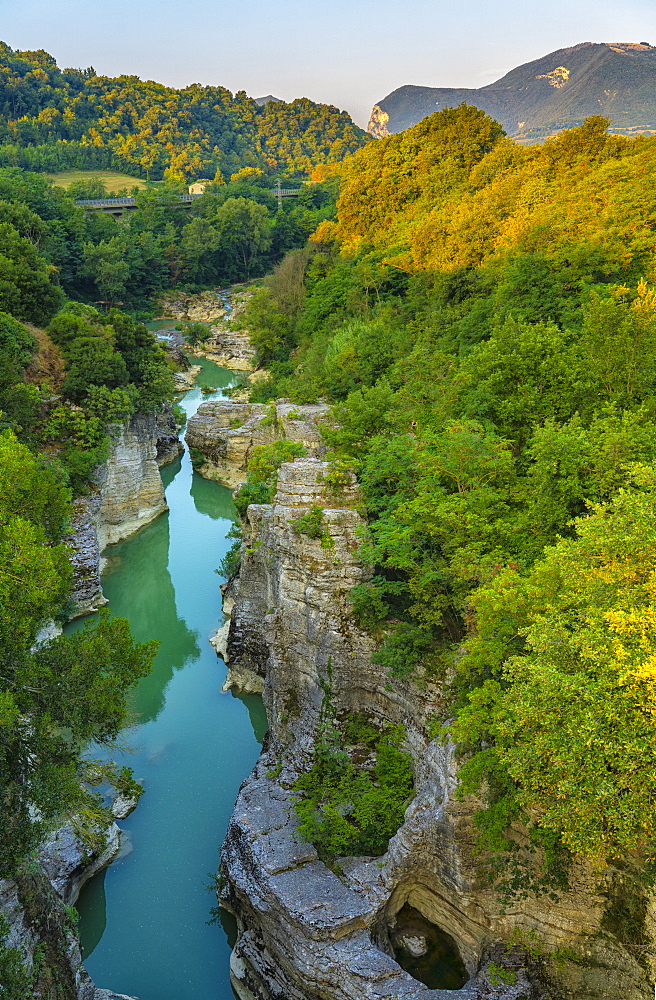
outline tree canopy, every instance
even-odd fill
[[[302,98],[292,102],[272,101],[260,105],[242,91],[232,94],[227,88],[193,84],[179,91],[132,75],[110,78],[97,75],[93,68],[59,70],[53,57],[43,51],[16,51],[0,42],[0,165],[16,165],[30,170],[55,171],[71,168],[109,167],[147,178],[186,181],[200,177],[213,178],[217,172],[226,180],[243,169],[309,173],[316,164],[335,163],[362,146],[369,137],[354,124],[346,112]]]
[[[365,147],[343,163],[337,217],[318,226],[293,311],[283,309],[283,291],[274,279],[251,303],[243,319],[270,373],[252,392],[252,399],[331,400],[334,421],[323,430],[336,468],[356,471],[369,526],[359,554],[373,569],[372,579],[351,592],[354,614],[379,640],[376,658],[393,676],[442,679],[444,703],[436,706],[436,733],[450,718],[463,763],[462,788],[486,799],[477,822],[486,849],[517,859],[513,822],[523,820],[542,849],[542,863],[555,865],[573,854],[606,860],[626,855],[647,862],[655,851],[650,792],[656,780],[656,735],[653,718],[652,549],[656,414],[654,409],[656,304],[652,215],[656,139],[608,136],[606,119],[595,117],[537,147],[518,147],[480,110],[464,106],[437,112],[410,130]]]

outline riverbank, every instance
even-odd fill
[[[152,675],[141,682],[132,702],[136,725],[124,735],[129,751],[123,759],[146,789],[138,809],[121,824],[130,852],[85,887],[78,903],[85,964],[95,981],[146,1000],[233,1000],[228,971],[230,947],[222,926],[208,925],[214,899],[205,889],[217,864],[219,846],[240,784],[257,756],[266,725],[260,698],[239,699],[220,691],[226,673],[208,641],[220,617],[220,579],[214,571],[232,542],[225,538],[234,521],[231,492],[194,474],[188,453],[162,471],[169,511],[129,539],[104,551],[108,565],[102,581],[111,612],[129,619],[136,639],[159,638],[162,642]],[[230,383],[232,374],[201,358],[200,384],[180,400],[188,416],[201,403],[203,384],[220,390]]]
[[[185,349],[188,354],[198,357],[206,357],[218,365],[232,370],[252,373],[254,369],[255,351],[251,346],[248,331],[234,326],[232,321],[242,313],[251,294],[250,287],[242,284],[223,289],[198,293],[167,293],[158,301],[162,320],[176,320],[181,323],[201,323],[210,327],[210,336],[202,343]]]

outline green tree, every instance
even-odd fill
[[[69,495],[55,474],[35,458],[8,430],[0,435],[0,703],[0,876],[11,876],[54,821],[69,812],[87,805],[97,809],[97,801],[82,787],[87,768],[80,755],[90,740],[110,745],[126,720],[126,696],[130,687],[149,670],[156,644],[133,644],[127,623],[103,616],[97,625],[87,625],[83,631],[38,645],[37,633],[52,617],[60,613],[70,591],[71,569],[67,551],[60,540],[69,510]]]
[[[611,503],[594,507],[590,515],[576,520],[576,538],[557,542],[526,577],[508,568],[471,600],[477,616],[477,634],[470,639],[458,671],[477,675],[483,682],[473,690],[453,729],[468,758],[460,774],[464,791],[475,791],[491,775],[490,787],[507,789],[481,818],[482,829],[494,829],[494,818],[520,816],[559,839],[573,853],[601,860],[633,854],[652,856],[655,832],[651,793],[656,755],[656,651],[653,604],[656,575],[656,493],[652,469],[638,467],[634,475],[641,485],[620,490]]]
[[[249,278],[261,257],[269,246],[268,229],[268,213],[264,206],[244,198],[228,198],[217,211],[215,218],[215,224],[220,236],[220,246],[224,252],[235,257],[239,264],[242,277]]]

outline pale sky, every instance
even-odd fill
[[[0,38],[15,49],[47,49],[61,68],[94,66],[98,73],[109,76],[128,74],[178,87],[194,82],[225,86],[232,91],[243,90],[254,97],[270,94],[288,101],[302,95],[346,110],[365,128],[372,106],[402,84],[476,88],[490,83],[514,67],[560,48],[586,41],[647,41],[656,45],[656,0],[409,0],[283,0],[271,3],[255,0],[233,3],[217,0],[0,0]]]

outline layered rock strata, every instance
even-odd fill
[[[320,434],[320,422],[328,417],[327,405],[294,405],[287,399],[280,399],[271,404],[237,403],[224,399],[202,403],[196,414],[189,420],[185,437],[189,447],[198,451],[205,460],[199,470],[206,478],[215,479],[230,487],[236,487],[245,481],[249,457],[254,447],[283,439],[303,444],[309,457],[319,457],[326,453]]]
[[[90,854],[77,837],[70,823],[57,830],[42,846],[30,871],[13,879],[0,880],[0,912],[8,922],[9,930],[3,946],[18,951],[26,969],[33,969],[36,955],[40,956],[35,995],[56,996],[62,1000],[136,1000],[95,986],[83,967],[78,938],[65,905],[74,904],[84,883],[118,856],[120,849],[120,831],[114,822],[105,832],[105,846],[97,853]]]
[[[176,430],[175,422],[170,410],[160,414],[136,415],[127,425],[117,428],[111,439],[109,455],[105,463],[98,469],[95,487],[90,495],[76,499],[70,533],[66,540],[71,549],[75,581],[73,617],[96,610],[105,603],[100,582],[101,554],[106,546],[122,540],[153,520],[167,508],[159,467],[177,458],[182,448]]]
[[[186,322],[200,322],[210,326],[210,335],[201,347],[191,348],[189,352],[206,356],[216,363],[231,370],[252,371],[256,352],[251,344],[248,330],[234,328],[230,320],[242,312],[250,294],[249,290],[208,292],[190,295],[182,295],[178,294],[165,296],[161,303],[163,315]]]
[[[439,688],[392,680],[370,660],[374,641],[354,623],[346,593],[367,576],[355,552],[362,521],[354,508],[358,499],[353,482],[338,498],[325,495],[326,464],[316,460],[300,460],[281,466],[274,504],[248,507],[241,573],[228,589],[234,602],[225,643],[230,669],[261,677],[271,730],[260,762],[241,788],[222,852],[223,905],[237,915],[240,933],[232,958],[233,983],[240,1000],[432,1000],[543,996],[584,1000],[644,1000],[652,995],[646,958],[607,930],[604,874],[575,869],[571,889],[556,902],[532,896],[503,908],[493,892],[477,884],[472,816],[476,802],[456,800],[457,775],[451,746],[427,736],[429,719],[439,710]],[[312,755],[322,695],[321,682],[329,673],[338,709],[404,725],[414,764],[416,795],[383,858],[341,859],[340,868],[331,872],[296,834],[293,783]],[[454,939],[472,980],[460,990],[431,990],[405,972],[393,958],[391,940],[400,911],[407,904]],[[514,985],[495,985],[489,959],[507,965],[506,945],[514,929],[535,937],[544,953],[573,948],[575,960],[564,953],[559,967],[546,961],[540,977],[550,987],[531,985],[523,971]],[[313,503],[323,506],[323,539],[311,539],[294,524]]]
[[[190,294],[173,291],[163,294],[159,304],[161,313],[163,318],[169,318],[186,322],[198,322],[211,325],[225,317],[227,311],[224,303],[215,291],[208,290],[203,292]]]

